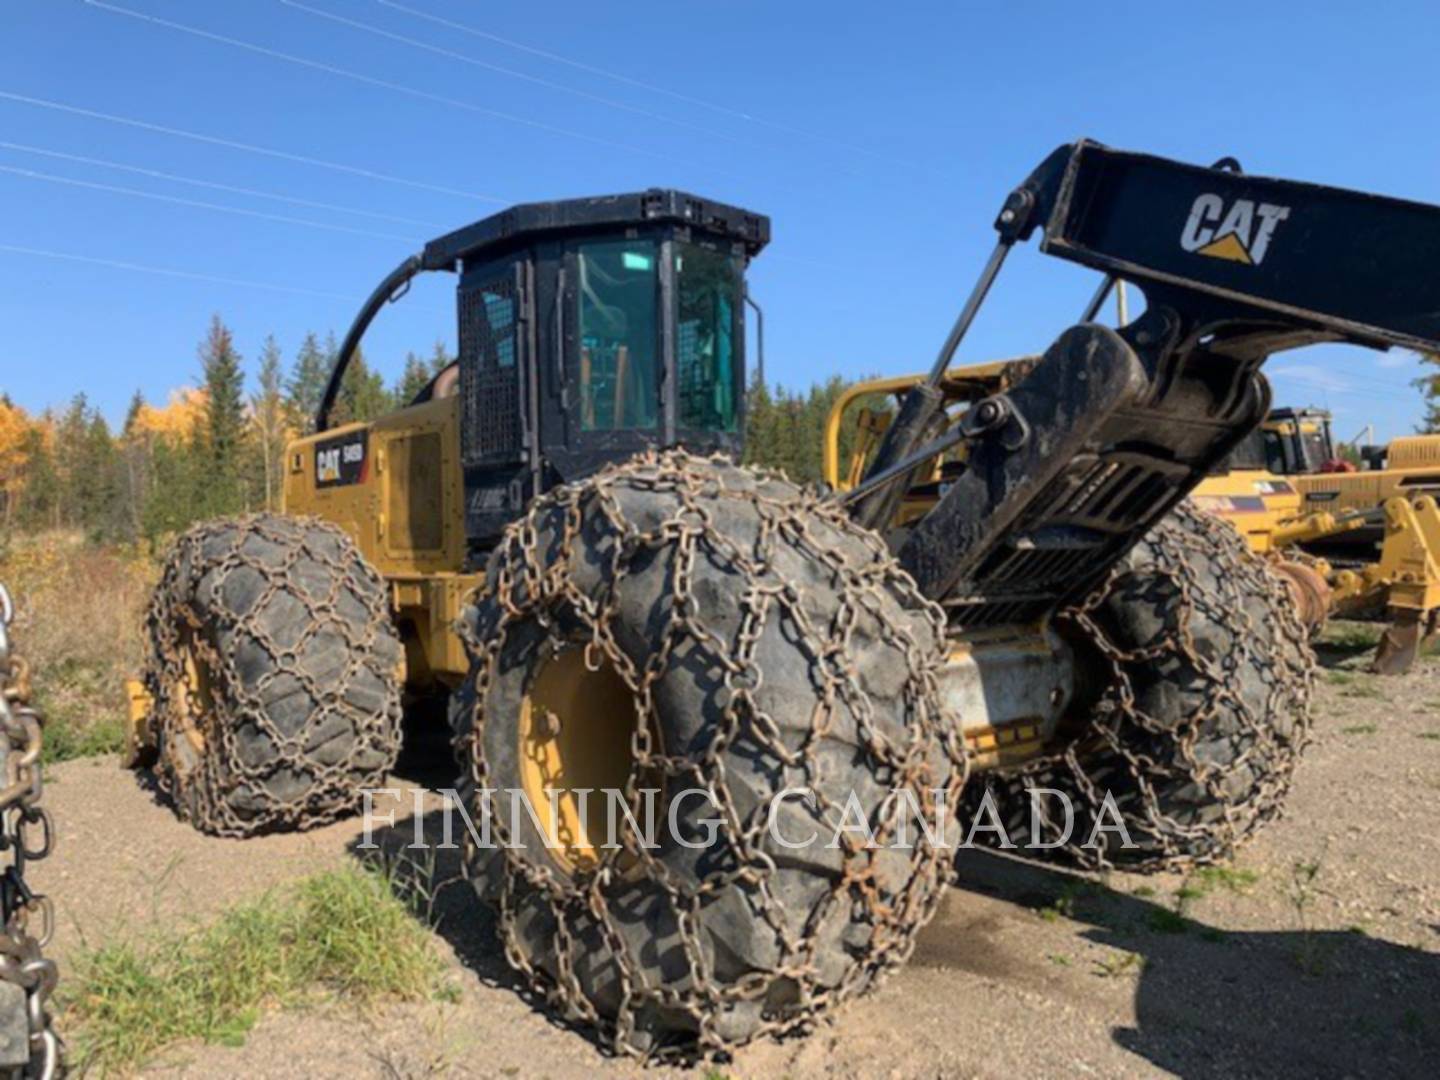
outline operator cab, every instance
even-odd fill
[[[644,192],[519,205],[434,240],[381,283],[344,341],[316,426],[323,431],[344,368],[370,319],[420,271],[458,272],[458,374],[444,373],[420,398],[458,397],[467,547],[482,553],[538,494],[654,446],[740,455],[744,419],[746,267],[770,240],[767,217],[678,191],[653,189]]]
[[[1333,470],[1337,459],[1332,437],[1330,412],[1317,408],[1279,408],[1270,411],[1260,430],[1264,441],[1265,460],[1269,471],[1281,475],[1303,475]]]

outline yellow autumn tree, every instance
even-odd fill
[[[127,436],[134,438],[159,438],[176,445],[190,440],[204,419],[206,406],[206,394],[202,388],[182,388],[171,391],[167,404],[159,407],[143,404],[138,407],[126,432]]]
[[[29,459],[29,437],[34,425],[24,410],[0,397],[0,520],[8,523],[11,510],[18,497],[24,482],[26,465]]]

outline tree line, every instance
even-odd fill
[[[137,390],[118,432],[81,392],[64,408],[32,416],[0,396],[0,530],[82,529],[95,543],[154,543],[203,519],[280,506],[284,450],[290,440],[309,433],[337,353],[335,336],[306,335],[288,366],[273,336],[264,340],[253,380],[248,383],[231,332],[217,314],[197,349],[199,369],[196,385],[173,392],[165,403],[151,403]],[[747,395],[746,462],[779,468],[801,483],[820,479],[822,440],[829,409],[850,384],[837,376],[800,393],[754,384]],[[371,420],[410,401],[453,358],[438,341],[428,357],[408,354],[400,378],[391,386],[358,353],[348,368],[332,415],[333,423]]]
[[[208,517],[279,507],[284,448],[291,439],[313,431],[314,418],[338,350],[334,335],[307,333],[288,368],[273,335],[261,347],[254,384],[249,386],[231,332],[217,314],[198,348],[199,374],[197,385],[172,393],[167,403],[150,403],[137,391],[117,432],[81,392],[63,409],[30,416],[8,399],[0,396],[0,530],[82,529],[96,542],[155,541]],[[453,358],[438,341],[429,357],[408,354],[401,375],[392,387],[358,353],[348,368],[332,416],[336,423],[371,420],[409,401]]]

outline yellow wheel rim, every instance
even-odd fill
[[[182,670],[176,684],[174,699],[178,704],[180,726],[188,742],[196,753],[204,753],[206,742],[200,723],[214,709],[213,685],[209,666],[199,653],[193,635],[185,633],[181,642],[182,656]]]
[[[572,647],[542,660],[521,703],[519,729],[522,790],[547,836],[551,854],[568,870],[588,868],[597,864],[609,839],[610,791],[624,791],[636,763],[633,742],[637,718],[636,697],[612,665],[603,662],[597,671],[587,666],[584,647]],[[618,823],[614,833],[615,844],[623,843]]]

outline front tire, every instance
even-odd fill
[[[834,504],[774,476],[672,452],[640,458],[544,496],[505,536],[467,626],[473,669],[453,708],[466,798],[477,816],[484,800],[519,790],[540,810],[538,821],[492,802],[493,846],[469,845],[465,864],[481,897],[496,908],[507,959],[567,1017],[594,1025],[616,1050],[649,1056],[727,1050],[761,1035],[797,1029],[905,959],[942,893],[963,767],[942,726],[935,676],[942,652],[941,618],[874,535],[852,524]],[[598,823],[580,824],[578,789],[609,787],[640,811],[645,787],[659,790],[655,848],[627,827],[607,849]],[[827,848],[847,802],[877,837],[873,850],[851,833]],[[932,844],[905,812],[911,804],[943,839]],[[771,802],[786,789],[809,789],[776,802],[776,832],[768,827]],[[892,846],[901,827],[908,827],[910,848]],[[947,811],[942,824],[934,821],[935,792]],[[546,790],[563,792],[551,810]]]
[[[168,556],[147,617],[149,653],[144,682],[153,702],[148,724],[156,779],[181,816],[205,832],[228,837],[310,827],[340,818],[357,807],[363,788],[380,786],[395,760],[400,741],[400,645],[390,619],[384,582],[342,531],[318,520],[260,514],[203,523],[181,536]]]

